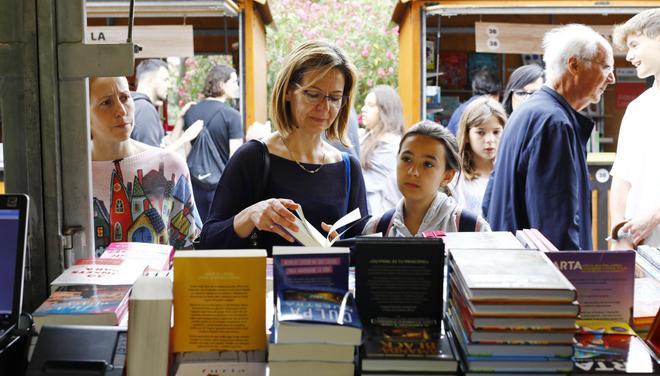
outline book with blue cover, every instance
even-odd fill
[[[278,293],[274,326],[275,330],[274,343],[326,343],[357,346],[361,343],[362,331],[362,324],[356,308],[352,292],[328,287],[311,287],[307,288],[289,288],[281,289]]]
[[[328,287],[345,291],[348,290],[349,249],[341,247],[326,248],[320,247],[273,247],[273,275],[274,289],[276,298],[283,290],[291,288],[305,288]]]

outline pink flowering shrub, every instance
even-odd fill
[[[354,105],[359,110],[370,88],[381,83],[397,87],[398,51],[398,26],[389,22],[396,0],[281,0],[269,2],[275,25],[267,29],[268,77],[268,89],[269,93],[286,54],[303,41],[313,39],[323,39],[334,43],[346,52],[359,71],[357,96]]]

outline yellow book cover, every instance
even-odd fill
[[[174,308],[173,352],[181,352],[236,351],[266,349],[265,311],[266,277],[266,250],[206,250],[204,251],[176,251],[174,258],[174,284],[173,288]]]

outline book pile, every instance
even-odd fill
[[[128,309],[128,298],[131,287],[136,280],[147,272],[147,263],[141,260],[119,259],[99,259],[85,258],[78,260],[51,283],[52,293],[33,314],[35,325],[38,331],[44,325],[48,324],[102,325],[126,325]]]
[[[449,295],[446,318],[449,328],[449,334],[457,344],[464,361],[463,367],[468,374],[483,372],[519,372],[523,373],[550,372],[568,372],[572,369],[573,339],[576,328],[576,318],[579,312],[575,288],[542,252],[523,250],[467,250],[453,249],[449,257]]]
[[[277,247],[273,248],[273,270],[276,298],[276,305],[274,322],[268,348],[269,371],[272,376],[283,375],[341,375],[352,376],[354,372],[355,349],[362,341],[362,327],[352,293],[348,289],[348,248]]]
[[[358,240],[356,251],[356,290],[359,310],[365,327],[365,341],[361,349],[361,375],[457,374],[458,365],[455,354],[442,328],[443,302],[441,298],[443,289],[444,244],[441,238],[364,238]]]

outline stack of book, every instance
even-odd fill
[[[79,259],[51,283],[52,294],[32,313],[37,331],[45,324],[107,325],[126,325],[128,309],[128,298],[131,287],[138,278],[146,273],[148,268],[146,262],[137,260],[107,259]]]
[[[341,375],[352,376],[354,372],[354,360],[355,348],[361,344],[362,327],[351,292],[327,288],[307,289],[287,288],[279,293],[275,316],[274,327],[269,346],[269,363],[270,375]]]
[[[444,244],[442,239],[432,238],[365,238],[357,241],[356,256],[356,290],[359,310],[365,327],[365,341],[361,349],[361,375],[456,374],[458,369],[455,353],[442,329],[443,300],[441,299],[443,287]]]
[[[450,292],[446,317],[449,327],[449,334],[455,341],[464,361],[463,367],[467,373],[488,372],[568,372],[572,369],[573,339],[576,328],[575,322],[579,311],[575,288],[543,253],[526,250],[465,250],[453,249],[449,257],[449,278]]]
[[[354,375],[355,348],[361,343],[362,327],[352,293],[348,291],[348,248],[300,247],[274,247],[273,272],[276,300],[275,317],[268,348],[269,370],[271,375]]]

